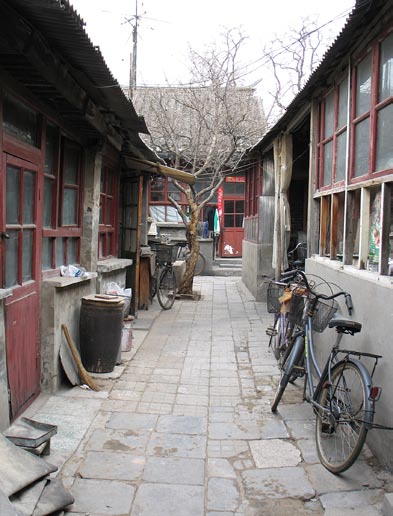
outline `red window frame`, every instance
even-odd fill
[[[117,255],[118,247],[117,243],[118,211],[117,209],[119,196],[119,176],[116,172],[115,168],[104,162],[101,172],[100,194],[99,237],[98,257],[101,259]]]
[[[55,151],[52,170],[44,170],[44,180],[52,183],[50,214],[50,227],[43,227],[43,245],[49,243],[48,256],[43,253],[43,272],[55,269],[63,265],[79,263],[80,249],[80,241],[82,234],[81,219],[82,185],[82,147],[62,134],[59,129],[52,126],[59,132]],[[75,203],[74,222],[62,223],[65,215],[64,205],[67,191],[75,193]],[[76,152],[77,160],[74,181],[66,180],[66,174],[65,169],[69,155]],[[44,191],[44,206],[46,201]]]
[[[345,167],[343,177],[338,178],[338,162],[339,140],[345,133],[348,139],[347,120],[345,116],[345,123],[340,123],[340,103],[344,101],[347,110],[347,97],[342,99],[342,95],[348,95],[348,87],[343,91],[341,87],[347,82],[347,75],[341,76],[334,88],[327,93],[319,105],[318,147],[317,153],[318,157],[317,161],[318,165],[317,177],[319,189],[324,190],[330,189],[333,185],[337,187],[344,185],[345,181]],[[326,135],[327,107],[327,100],[333,95],[332,127],[330,132]],[[329,144],[331,144],[331,164],[329,174],[329,181],[325,181],[325,171],[326,149]]]
[[[253,165],[246,175],[245,202],[245,217],[249,217],[257,215],[258,211],[258,202],[259,198],[262,194],[262,166],[258,163]]]
[[[393,94],[379,101],[378,97],[379,93],[379,89],[381,58],[381,46],[388,36],[392,36],[393,27],[389,27],[371,46],[369,52],[361,54],[355,64],[352,71],[353,81],[351,95],[353,100],[352,104],[351,119],[350,168],[350,183],[357,183],[377,177],[380,177],[392,173],[393,168],[386,168],[382,170],[376,170],[377,153],[378,123],[378,114],[385,108],[393,104]],[[369,56],[371,56],[371,68],[370,72],[371,80],[370,103],[370,109],[366,112],[356,115],[357,72],[358,66]],[[356,126],[369,117],[368,163],[368,168],[363,174],[355,175]]]

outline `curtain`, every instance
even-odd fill
[[[281,270],[285,270],[288,266],[287,253],[290,237],[291,229],[290,208],[288,200],[288,190],[290,185],[292,174],[292,135],[287,133],[276,139],[274,143],[274,160],[275,182],[275,218],[273,246],[272,266],[277,269],[278,263],[281,263]]]

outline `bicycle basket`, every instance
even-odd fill
[[[283,294],[285,286],[276,282],[272,280],[269,283],[267,290],[267,311],[270,313],[279,313],[281,305],[279,299]]]
[[[336,312],[338,308],[338,303],[334,300],[319,300],[316,307],[315,312],[312,318],[312,329],[317,332],[323,332],[332,318]]]
[[[157,262],[161,263],[165,263],[167,262],[171,263],[176,260],[177,252],[177,245],[171,244],[155,243],[150,245],[152,251],[156,252],[156,258]]]

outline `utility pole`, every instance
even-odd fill
[[[128,21],[131,25],[133,30],[132,33],[133,46],[131,55],[130,56],[130,70],[129,89],[130,97],[133,98],[133,93],[136,87],[137,83],[137,50],[138,28],[139,17],[138,14],[138,0],[135,0],[135,15]],[[134,23],[131,23],[131,19],[134,19]]]

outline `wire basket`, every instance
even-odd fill
[[[152,243],[150,246],[152,251],[156,252],[156,258],[157,262],[162,263],[172,263],[176,260],[178,247],[176,244]]]
[[[338,303],[334,300],[319,300],[316,306],[315,312],[312,318],[312,329],[317,332],[323,332],[332,318],[336,312],[338,308]]]
[[[267,290],[267,311],[270,313],[277,313],[280,311],[281,305],[279,298],[283,295],[284,291],[285,285],[284,285],[272,280],[269,283]]]

